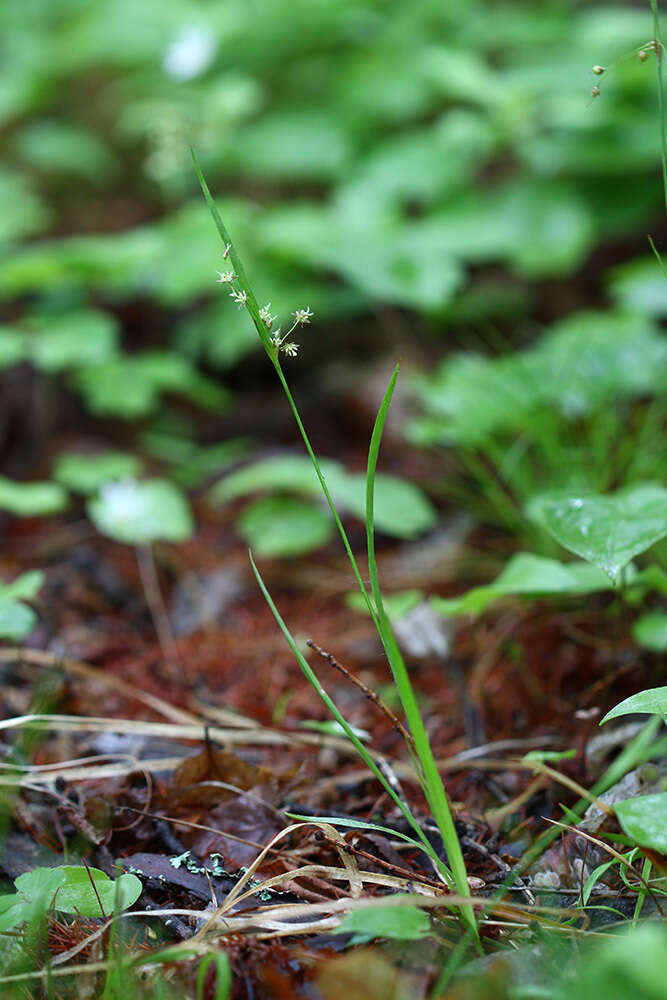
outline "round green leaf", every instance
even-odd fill
[[[318,548],[330,540],[333,530],[330,515],[319,507],[296,499],[285,497],[270,497],[257,500],[245,508],[237,522],[238,529],[250,546],[258,555],[270,557],[297,556]]]
[[[37,622],[37,617],[34,611],[26,605],[16,601],[8,600],[0,598],[0,639],[15,641],[22,641],[32,630]]]
[[[632,797],[613,806],[621,826],[626,834],[631,837],[640,845],[667,855],[667,792]]]
[[[191,537],[194,529],[191,513],[186,499],[178,488],[166,480],[152,479],[144,481],[126,480],[106,484],[102,487],[98,496],[88,502],[87,508],[89,515],[99,531],[117,541],[127,544],[149,544],[158,540],[181,542]]]

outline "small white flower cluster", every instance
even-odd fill
[[[281,334],[280,326],[271,333],[270,341],[277,353],[281,352],[289,357],[296,357],[300,345],[288,339],[297,327],[310,324],[310,319],[315,314],[307,307],[296,310],[292,315],[293,319],[292,324],[285,334]],[[232,286],[238,277],[233,270],[223,272],[217,271],[217,283],[230,286],[231,290],[229,294],[240,309],[247,307],[248,297],[246,290],[238,290]],[[277,317],[271,314],[271,302],[259,309],[259,317],[268,331],[272,331]],[[230,256],[231,244],[226,244],[223,254],[225,260]]]

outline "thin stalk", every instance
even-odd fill
[[[172,680],[182,678],[183,666],[176,645],[168,614],[161,591],[152,548],[150,544],[135,546],[137,564],[144,592],[165,663],[167,675]]]
[[[654,51],[656,58],[658,89],[658,102],[660,121],[661,153],[661,159],[665,205],[667,210],[667,136],[665,118],[665,108],[664,89],[662,69],[662,59],[664,51],[661,35],[658,0],[651,0],[654,24]]]
[[[428,803],[443,840],[458,893],[462,896],[470,896],[465,864],[446,792],[438,770],[409,676],[383,604],[375,552],[374,523],[374,501],[375,477],[382,435],[400,367],[397,364],[377,415],[369,447],[366,484],[366,517],[368,561],[370,582],[378,617],[379,631],[405,715],[413,738],[425,785],[424,789]],[[474,928],[477,936],[476,923],[472,909],[461,909],[461,917],[468,928]]]
[[[652,861],[645,856],[641,874],[642,883],[638,888],[638,895],[632,920],[633,926],[638,922],[645,901],[648,894],[646,889],[646,885],[650,877],[652,869]]]

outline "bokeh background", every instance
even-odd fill
[[[576,317],[563,376],[592,335],[624,341],[617,368],[633,357],[635,335],[645,363],[655,359],[654,322],[667,313],[666,284],[646,239],[650,232],[660,247],[665,234],[655,53],[637,54],[653,37],[649,3],[581,3],[564,0],[411,0],[226,0],[208,3],[185,0],[27,0],[0,7],[0,120],[3,154],[0,170],[0,364],[4,372],[0,446],[4,472],[20,479],[48,475],[54,448],[88,433],[138,447],[160,461],[234,434],[248,426],[261,434],[262,414],[253,397],[270,376],[252,325],[214,281],[221,250],[194,175],[189,149],[193,145],[260,299],[281,317],[307,304],[316,314],[289,372],[304,385],[301,400],[308,413],[321,405],[323,369],[329,400],[346,389],[384,359],[402,355],[419,388],[412,420],[401,422],[406,440],[429,446],[451,441],[452,402],[442,411],[447,372],[432,373],[447,352],[465,347],[488,357],[531,346],[556,321]],[[467,416],[495,405],[512,379],[496,369],[491,380],[463,387]],[[616,472],[588,484],[599,489],[619,484]]]

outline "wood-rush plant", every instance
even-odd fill
[[[414,751],[409,747],[418,778],[447,853],[447,865],[438,856],[409,807],[396,792],[324,689],[297,646],[275,605],[250,554],[251,564],[261,590],[302,671],[365,762],[403,814],[414,831],[420,848],[428,855],[443,881],[458,897],[458,913],[469,935],[478,943],[479,938],[472,904],[466,902],[470,892],[465,865],[446,791],[437,767],[407,670],[384,608],[375,555],[374,534],[374,482],[382,434],[399,370],[396,366],[375,421],[368,454],[366,485],[366,516],[368,563],[371,593],[367,590],[324,476],[313,450],[282,368],[280,355],[295,356],[299,346],[290,339],[296,329],[309,323],[312,314],[308,308],[295,310],[291,326],[286,333],[272,329],[275,319],[270,312],[270,303],[260,308],[248,280],[242,263],[217,209],[193,151],[192,155],[200,185],[224,247],[223,259],[230,262],[232,270],[217,273],[219,283],[230,286],[230,295],[239,307],[247,309],[270,361],[283,388],[349,559],[359,588],[382,643],[414,742]]]

